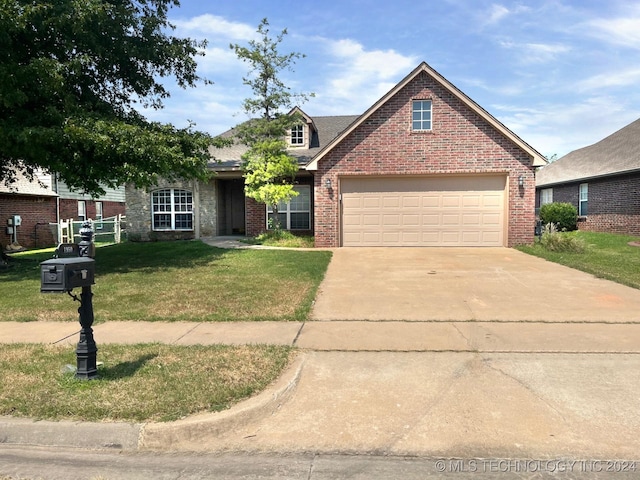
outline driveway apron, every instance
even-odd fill
[[[334,256],[319,290],[312,314],[313,320],[421,321],[584,322],[628,323],[640,321],[640,291],[507,248],[341,248],[334,251]]]

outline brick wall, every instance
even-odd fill
[[[549,187],[553,189],[553,201],[571,203],[578,209],[579,193],[579,184],[588,183],[588,215],[579,218],[578,226],[579,230],[634,235],[640,235],[640,173],[615,176],[557,186]]]
[[[535,189],[534,174],[529,156],[485,121],[433,78],[423,72],[385,104],[322,159],[319,163],[315,178],[315,231],[316,245],[320,247],[335,247],[340,245],[339,231],[340,213],[338,198],[339,177],[349,175],[390,175],[461,174],[503,174],[509,176],[507,245],[511,246],[533,242]],[[433,129],[429,132],[411,132],[412,100],[427,99],[432,100]],[[328,177],[335,187],[330,191],[322,187]],[[521,174],[526,182],[524,188],[518,187],[518,178]]]
[[[0,194],[0,245],[5,246],[13,241],[13,236],[6,233],[7,221],[11,215],[21,215],[22,223],[17,229],[17,240],[20,245],[28,249],[55,246],[54,237],[48,223],[56,223],[56,197],[44,197],[8,194]]]

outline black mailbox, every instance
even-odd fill
[[[95,270],[95,260],[87,257],[77,257],[73,258],[59,258],[47,260],[41,263],[41,293],[62,293],[70,291],[74,288],[90,286],[94,284]]]

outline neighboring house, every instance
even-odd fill
[[[7,247],[15,242],[23,248],[38,248],[53,245],[54,239],[48,223],[57,222],[57,201],[58,195],[48,187],[36,181],[30,181],[22,175],[17,175],[17,181],[9,187],[0,181],[0,245]],[[11,225],[15,216],[20,217],[20,226]],[[50,176],[41,176],[43,184],[50,183]]]
[[[118,215],[124,215],[126,210],[125,193],[125,189],[124,185],[116,188],[109,188],[105,187],[105,194],[101,196],[96,197],[70,190],[67,184],[53,176],[51,185],[53,190],[59,194],[59,218],[64,220],[71,219],[75,221],[83,221],[87,219],[91,219],[98,225],[103,218],[107,218],[114,217]]]
[[[105,195],[97,198],[71,191],[64,183],[51,174],[37,173],[35,181],[30,181],[20,174],[17,182],[8,187],[0,182],[0,243],[11,244],[16,240],[23,248],[39,248],[55,245],[58,240],[50,225],[65,220],[81,221],[89,218],[93,220],[95,228],[100,229],[100,221],[104,218],[125,214],[125,186],[115,189],[106,189]],[[17,229],[15,235],[7,233],[9,218],[16,215],[20,216],[22,223]]]
[[[424,62],[360,116],[311,117],[299,110],[304,120],[289,133],[289,152],[298,159],[300,171],[295,183],[299,195],[278,209],[282,225],[291,231],[314,234],[317,247],[360,246],[510,246],[532,242],[534,231],[534,168],[546,164],[545,158]],[[251,236],[267,230],[268,207],[244,197],[241,158],[247,147],[235,146],[211,152],[219,162],[210,164],[217,175],[211,182],[164,183],[149,192],[127,187],[128,238],[141,240],[239,234]],[[223,136],[234,136],[230,130]]]
[[[593,145],[573,151],[538,171],[536,175],[536,207],[553,202],[570,202],[578,209],[579,219],[578,226],[580,230],[640,235],[640,118],[632,123]]]

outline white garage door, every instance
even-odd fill
[[[504,246],[504,216],[506,176],[435,176],[431,177],[393,177],[341,178],[342,215],[342,245],[347,246]]]

